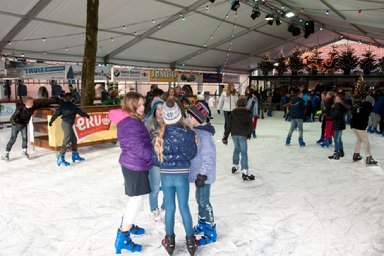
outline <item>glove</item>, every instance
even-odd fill
[[[49,126],[52,126],[54,124],[51,122],[49,122]]]
[[[90,119],[90,116],[88,115],[85,117],[88,119]]]
[[[228,144],[228,140],[224,138],[223,137],[222,142],[223,144],[227,145]]]
[[[217,113],[220,114],[220,110],[218,108]]]
[[[251,138],[251,134],[247,136],[247,139],[250,140]]]
[[[198,174],[197,176],[197,180],[196,178],[195,183],[196,187],[202,187],[207,179],[207,176],[205,175]]]

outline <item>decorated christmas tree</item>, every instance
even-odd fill
[[[304,65],[301,59],[301,54],[300,50],[296,48],[297,49],[294,49],[291,55],[288,59],[288,66],[291,71],[292,75],[297,75],[297,72],[303,68],[304,66]]]
[[[258,68],[261,70],[264,76],[267,76],[269,72],[273,70],[274,66],[269,55],[264,55],[261,60],[258,64]]]
[[[320,51],[319,51],[318,47],[316,47],[312,50],[311,54],[312,52],[311,58],[310,56],[310,61],[307,66],[309,70],[310,74],[315,75],[317,75],[318,70],[321,70],[322,64],[322,60],[323,60],[321,56],[322,52]]]
[[[353,93],[354,103],[354,107],[357,107],[366,97],[368,93],[368,91],[365,84],[364,79],[362,75],[361,74],[355,85]]]
[[[336,45],[332,45],[332,49],[329,53],[328,51],[328,58],[327,58],[323,61],[322,62],[322,71],[324,72],[333,74],[334,73],[339,69],[338,65],[339,57],[339,52]]]
[[[280,53],[278,57],[275,59],[277,60],[275,60],[278,65],[277,64],[276,70],[279,76],[285,75],[284,74],[287,70],[286,58],[283,53]]]
[[[378,64],[380,68],[382,73],[384,73],[384,56],[378,60]]]
[[[362,53],[363,58],[360,60],[359,65],[360,67],[363,71],[365,75],[367,75],[378,66],[375,59],[374,60],[375,55],[373,54],[371,50],[366,50],[366,51],[363,55]]]
[[[344,75],[349,75],[351,70],[356,68],[358,64],[359,59],[358,58],[355,54],[354,51],[354,49],[347,45],[346,49],[342,52],[339,58],[338,65],[338,67],[344,71]]]

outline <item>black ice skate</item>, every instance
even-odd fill
[[[371,157],[373,156],[370,156],[366,157],[366,164],[369,165],[377,165],[378,162]]]
[[[255,180],[255,176],[252,174],[247,170],[242,170],[242,179],[245,181],[250,181]]]
[[[232,174],[235,174],[233,173],[237,172],[238,168],[238,166],[234,166],[236,165],[233,166],[231,172],[232,170]]]
[[[168,235],[167,234],[163,240],[162,239],[162,244],[165,249],[169,255],[172,255],[174,251],[175,247],[175,236],[174,234],[170,236]]]
[[[359,153],[354,153],[353,156],[353,160],[354,162],[362,160],[362,158]]]
[[[186,237],[186,241],[187,249],[190,255],[193,256],[194,256],[197,248],[197,243],[194,235],[193,235],[189,237]]]

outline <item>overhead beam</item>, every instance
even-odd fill
[[[180,18],[180,11],[177,12],[159,24],[149,29],[139,36],[138,36],[120,47],[111,52],[107,55],[105,57],[107,60],[115,56],[129,48],[158,31],[169,25]],[[208,2],[207,0],[198,0],[198,1],[187,7],[183,9],[183,15],[185,15],[193,11],[202,5]]]
[[[1,39],[0,44],[0,49],[3,49],[8,43],[10,41],[16,37],[30,22],[32,20],[53,0],[40,0],[40,1],[36,3],[28,13],[24,15],[18,23]]]

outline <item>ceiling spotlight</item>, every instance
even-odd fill
[[[256,8],[252,10],[251,18],[254,20],[260,16],[261,14],[261,13],[258,8]]]
[[[277,16],[275,21],[277,26],[279,26],[281,23],[281,21],[279,17],[278,18]]]
[[[293,36],[297,36],[300,35],[301,31],[299,27],[295,26],[294,24],[290,24],[288,28],[288,31],[291,32]]]
[[[237,11],[237,10],[240,6],[240,1],[239,0],[235,0],[232,2],[231,9],[231,10],[236,11]]]
[[[295,16],[296,15],[292,12],[289,12],[285,14],[285,17],[290,18]]]
[[[212,3],[214,3],[216,1],[214,0],[208,0]]]

